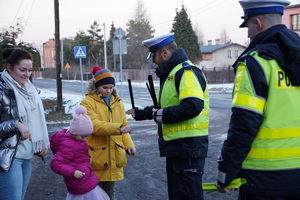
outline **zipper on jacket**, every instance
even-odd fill
[[[107,105],[110,112],[111,114],[112,112],[111,105],[112,105],[116,103],[117,102],[121,101],[121,99],[119,97],[118,99],[114,101],[114,102],[110,105],[105,104]]]
[[[116,144],[117,146],[123,149],[126,149],[124,147],[117,143]]]

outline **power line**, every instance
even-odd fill
[[[13,24],[18,14],[23,2],[23,0],[22,0],[17,12],[13,21],[11,25],[12,27],[13,25]]]
[[[25,22],[25,27],[24,25],[23,31],[20,37],[19,44],[21,41],[22,37],[25,30],[25,28],[27,24],[28,20],[32,10],[35,0],[33,0],[33,2],[30,9],[29,13]]]

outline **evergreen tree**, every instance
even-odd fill
[[[0,54],[4,48],[21,48],[31,53],[33,57],[33,71],[37,71],[41,70],[41,59],[39,51],[31,44],[25,43],[23,42],[17,43],[16,39],[17,40],[22,32],[23,28],[21,24],[21,20],[19,19],[18,19],[15,26],[10,26],[9,28],[5,27],[2,28],[2,32],[0,32]],[[1,55],[0,57],[0,71],[3,71],[5,68],[5,62]]]
[[[198,44],[198,38],[192,27],[191,21],[188,17],[187,12],[183,5],[182,4],[182,8],[180,11],[176,10],[176,15],[174,19],[173,26],[171,32],[175,32],[174,38],[179,48],[183,48],[191,61],[195,64],[199,63],[202,57],[202,56],[199,45]]]
[[[98,65],[103,68],[104,68],[104,41],[102,40],[103,36],[104,35],[100,35],[101,29],[99,28],[100,24],[96,21],[95,20],[88,31],[90,40],[89,45],[89,55],[91,56],[90,58],[94,61],[91,63],[96,63],[93,65]]]
[[[84,59],[82,59],[82,64],[86,66],[89,64],[90,58],[89,50],[90,48],[89,49],[90,41],[90,37],[86,34],[84,30],[79,30],[76,34],[76,36],[74,38],[74,44],[73,42],[74,47],[77,46],[85,46],[86,48],[86,58]],[[79,64],[79,59],[75,59],[77,64]],[[86,70],[87,72],[87,69]]]
[[[127,55],[124,56],[125,66],[125,68],[130,69],[144,69],[149,63],[149,61],[147,61],[148,49],[143,46],[142,43],[143,40],[148,39],[153,37],[155,31],[151,28],[153,28],[150,24],[149,19],[148,21],[147,11],[144,6],[144,4],[142,0],[138,0],[136,9],[134,15],[133,19],[131,19],[126,23],[127,29],[126,28],[127,33],[126,37],[127,41]]]
[[[112,71],[116,71],[116,63],[117,65],[116,57],[117,56],[113,55],[113,40],[117,39],[116,38],[114,34],[114,33],[116,30],[115,26],[114,28],[114,24],[112,21],[109,37],[109,39],[106,44],[107,54],[107,64],[108,69],[110,69]]]
[[[74,58],[74,40],[70,38],[64,38],[62,39],[63,43],[62,41],[63,47],[63,61],[62,65],[65,66],[67,62],[68,63],[71,65],[71,66],[76,64],[77,65],[79,64],[79,60]]]

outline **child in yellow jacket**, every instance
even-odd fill
[[[92,72],[94,78],[89,81],[87,91],[84,99],[79,103],[87,108],[87,114],[92,120],[94,131],[87,139],[87,143],[89,147],[89,153],[92,159],[92,167],[95,173],[101,181],[97,184],[106,191],[111,200],[114,200],[114,195],[115,181],[124,180],[124,175],[123,168],[127,163],[126,153],[131,156],[135,155],[136,151],[134,144],[129,133],[131,133],[131,129],[128,125],[124,106],[121,100],[118,96],[115,86],[115,79],[110,70],[101,68],[97,66],[94,66]]]

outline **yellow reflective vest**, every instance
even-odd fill
[[[198,116],[194,118],[178,123],[170,124],[162,124],[162,132],[164,140],[168,141],[180,138],[192,137],[199,136],[208,135],[209,117],[209,98],[207,84],[204,92],[203,91],[197,77],[191,68],[185,69],[180,80],[179,93],[177,92],[175,84],[175,76],[176,72],[183,68],[183,64],[181,63],[174,68],[170,73],[162,88],[161,96],[158,98],[160,102],[159,103],[161,108],[179,105],[181,100],[192,97],[202,99],[204,102],[204,108]],[[186,62],[189,64],[188,66],[193,64],[189,61]]]
[[[289,105],[296,105],[300,98],[300,88],[295,86],[289,79],[279,65],[276,60],[268,60],[261,58],[256,50],[248,54],[251,56],[259,63],[264,73],[269,86],[268,99],[264,99],[256,95],[253,87],[251,78],[247,69],[247,63],[242,62],[238,64],[238,67],[236,75],[232,106],[253,111],[263,115],[263,121],[257,134],[252,144],[250,151],[242,164],[243,169],[264,170],[279,170],[300,168],[300,106],[295,107]]]

